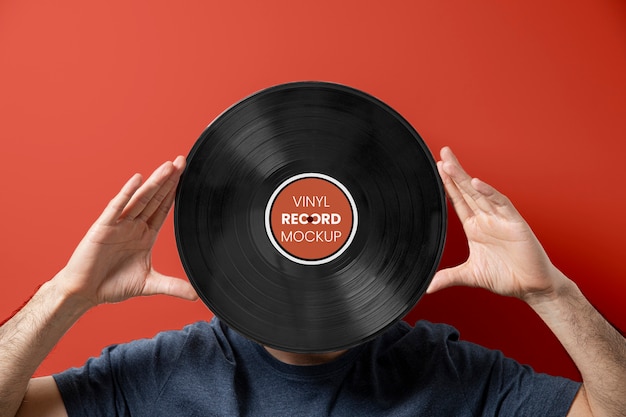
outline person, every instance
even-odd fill
[[[412,326],[400,321],[376,339],[346,351],[304,355],[262,347],[235,333],[215,317],[210,323],[194,323],[179,331],[162,332],[155,337],[106,348],[100,357],[91,359],[82,367],[50,376],[31,378],[37,367],[69,327],[86,311],[100,303],[114,303],[138,296],[162,294],[193,300],[198,298],[188,281],[160,274],[151,267],[151,248],[173,202],[177,183],[186,163],[182,156],[161,166],[144,182],[139,174],[134,175],[111,201],[81,241],[65,267],[40,287],[28,303],[0,328],[0,416],[133,415],[270,415],[274,416],[327,415],[416,415],[443,416],[511,415],[626,416],[626,341],[589,303],[576,285],[553,265],[530,228],[507,198],[485,182],[468,176],[449,147],[442,148],[437,166],[448,196],[463,225],[469,245],[469,257],[463,264],[437,272],[428,289],[430,293],[455,285],[480,287],[525,301],[549,327],[573,359],[582,376],[582,383],[534,372],[497,352],[460,340],[456,331],[447,325],[419,322]]]

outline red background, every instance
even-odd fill
[[[325,80],[347,84],[375,95],[398,110],[415,126],[435,153],[443,145],[451,145],[470,172],[494,184],[516,202],[556,264],[577,282],[589,298],[615,325],[626,329],[623,295],[626,288],[624,260],[626,200],[624,196],[626,120],[626,3],[620,0],[498,2],[494,1],[246,1],[110,1],[104,2],[7,0],[0,2],[0,131],[2,159],[0,166],[0,214],[2,277],[0,288],[0,317],[6,317],[62,266],[85,231],[122,184],[134,172],[148,173],[160,162],[188,152],[205,126],[230,104],[263,87],[294,80]],[[460,288],[425,297],[408,318],[448,322],[458,327],[465,338],[496,348],[543,371],[577,377],[574,366],[544,325],[521,301],[494,296],[482,290]],[[143,337],[211,315],[203,305],[160,296],[94,308],[73,327],[37,372],[45,374],[80,364],[107,344]],[[182,276],[170,217],[156,245],[155,264],[162,272]],[[443,265],[460,263],[467,249],[456,218],[452,214]]]

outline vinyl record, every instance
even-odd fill
[[[378,99],[347,86],[318,82],[299,82],[275,86],[251,95],[228,109],[205,129],[191,151],[177,191],[175,210],[175,231],[180,256],[187,275],[203,301],[215,315],[240,334],[264,345],[292,352],[326,352],[351,347],[375,337],[404,316],[418,302],[436,271],[443,249],[446,227],[446,199],[433,157],[419,135],[403,117]]]

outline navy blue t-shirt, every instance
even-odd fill
[[[264,348],[234,332],[216,318],[209,323],[200,322],[186,326],[183,330],[163,332],[152,339],[144,339],[104,349],[100,357],[91,359],[81,368],[68,370],[54,376],[70,416],[290,416],[446,416],[565,416],[579,387],[578,383],[562,378],[540,374],[494,351],[460,340],[458,332],[451,326],[420,321],[413,327],[400,321],[378,338],[352,349],[331,363],[312,366],[294,366],[277,361]]]

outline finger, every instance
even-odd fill
[[[198,299],[198,296],[192,285],[188,281],[178,278],[163,275],[157,272],[153,271],[149,277],[146,280],[142,293],[143,296],[156,295],[167,295],[187,300],[194,301]]]
[[[124,213],[125,217],[130,220],[137,218],[144,221],[151,217],[155,210],[160,206],[162,201],[166,198],[170,190],[175,187],[182,170],[178,161],[178,166],[171,162],[166,162],[157,168],[144,184],[136,193],[130,201]]]
[[[450,176],[443,171],[443,161],[438,161],[437,166],[438,170],[446,191],[448,197],[452,203],[455,210],[461,222],[465,222],[467,218],[473,215],[473,209],[468,205],[463,196]]]
[[[97,222],[107,225],[111,225],[117,222],[126,206],[140,186],[141,186],[142,178],[140,174],[134,174],[126,183],[119,192],[109,203],[99,218]]]
[[[150,228],[155,230],[159,230],[164,222],[173,204],[175,198],[176,192],[176,188],[172,188],[169,192],[167,196],[163,199],[150,218],[146,220],[146,222]]]
[[[141,213],[136,217],[147,222],[151,228],[159,229],[166,217],[172,205],[177,185],[185,165],[185,158],[179,155],[172,164],[174,170],[161,187],[154,195]]]
[[[440,290],[454,286],[465,286],[469,285],[465,281],[466,273],[464,272],[466,263],[454,267],[443,269],[437,272],[433,278],[427,290],[427,294],[431,294]]]
[[[171,185],[169,190],[165,197],[156,205],[150,218],[147,219],[148,226],[156,230],[160,229],[168,214],[173,204],[176,193],[176,187],[185,166],[185,157],[179,156],[174,160],[173,164],[176,170],[174,175],[171,178]]]
[[[501,193],[492,186],[477,178],[473,178],[472,181],[472,186],[487,199],[488,199],[490,203],[499,213],[504,214],[510,217],[513,216],[520,216],[518,212],[509,199],[505,195]]]
[[[141,214],[154,196],[167,180],[173,169],[172,163],[168,161],[159,166],[136,192],[128,203],[123,212],[123,216],[128,219],[132,220]]]
[[[449,175],[456,185],[467,204],[476,213],[482,211],[490,213],[493,212],[493,208],[483,194],[482,194],[475,189],[472,184],[472,178],[463,168],[458,160],[449,147],[445,147],[441,149],[442,168],[445,173]]]

